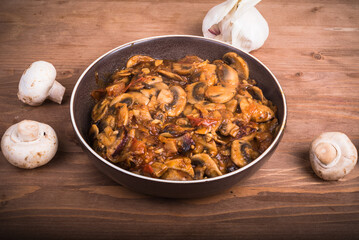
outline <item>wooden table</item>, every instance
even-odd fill
[[[56,157],[46,166],[32,170],[22,170],[11,166],[0,153],[0,239],[170,239],[185,239],[189,238],[208,239],[342,239],[359,238],[359,169],[358,165],[345,179],[337,182],[325,182],[316,177],[310,166],[308,152],[310,141],[323,131],[340,131],[346,133],[359,148],[359,2],[355,0],[342,1],[338,0],[269,0],[261,2],[258,8],[270,25],[270,36],[262,48],[252,53],[271,69],[280,81],[288,100],[289,118],[284,137],[272,158],[251,178],[220,194],[209,198],[181,200],[156,198],[135,193],[117,184],[99,172],[89,161],[81,149],[70,122],[69,102],[72,89],[80,75],[93,60],[113,48],[129,41],[156,35],[179,34],[202,35],[201,28],[202,20],[208,10],[223,0],[111,1],[92,0],[82,1],[30,1],[14,0],[0,2],[0,131],[1,136],[9,126],[24,119],[32,119],[50,124],[57,132],[60,144]],[[45,60],[54,64],[57,70],[57,78],[66,88],[63,105],[47,102],[40,107],[33,107],[22,104],[17,98],[18,82],[24,69],[35,60]]]

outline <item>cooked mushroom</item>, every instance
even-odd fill
[[[143,105],[147,105],[150,99],[143,94],[139,92],[135,92],[131,91],[132,92],[124,93],[116,97],[111,101],[110,106],[112,106],[118,103],[124,103],[128,105],[128,107],[132,106],[133,103],[138,103]]]
[[[225,104],[227,105],[225,105],[227,110],[229,110],[229,111],[234,113],[237,109],[238,103],[239,102],[235,99],[234,99],[230,100],[230,101]]]
[[[228,52],[223,56],[223,60],[229,64],[233,68],[237,71],[240,78],[245,80],[248,79],[249,75],[249,69],[247,64],[246,61],[237,54],[233,52]]]
[[[223,86],[224,86],[231,89],[235,89],[239,87],[239,80],[237,71],[235,70],[231,67],[226,64],[220,64],[219,66],[218,64],[217,71],[219,80]]]
[[[325,180],[338,180],[342,178],[351,172],[355,166],[357,162],[358,154],[357,150],[354,145],[350,140],[346,134],[338,132],[325,132],[320,135],[311,143],[310,152],[310,159],[311,165],[316,175]]]
[[[20,80],[18,90],[18,98],[23,102],[29,105],[34,106],[39,106],[47,99],[55,102],[61,104],[65,91],[65,87],[55,80],[56,76],[56,69],[51,63],[43,61],[36,61],[30,65],[30,67],[25,70]]]
[[[178,80],[176,81],[182,82],[186,80],[184,79],[179,75],[175,73],[164,70],[158,70],[158,74],[159,72],[160,74],[165,76],[171,79]]]
[[[165,125],[163,129],[161,131],[161,135],[165,137],[177,137],[181,136],[187,132],[189,132],[193,130],[193,128],[186,127],[182,127],[178,125],[171,123],[166,125]]]
[[[206,83],[206,85],[211,86],[217,84],[218,80],[218,78],[216,72],[216,65],[212,64],[205,64],[201,63],[202,66],[198,68],[200,72],[199,81],[202,82]]]
[[[231,151],[231,159],[238,167],[242,167],[248,164],[249,163],[259,155],[256,151],[253,150],[251,145],[249,142],[240,140],[236,140],[232,142]]]
[[[106,114],[108,110],[109,106],[109,100],[105,98],[106,99],[104,99],[96,104],[92,110],[92,112],[91,117],[94,122],[96,122],[102,119]]]
[[[170,169],[173,169],[185,172],[186,173],[193,178],[194,176],[194,172],[191,163],[191,159],[187,158],[188,157],[184,157],[182,158],[178,158],[171,160],[169,160],[165,162],[166,166]]]
[[[238,134],[239,130],[239,127],[235,124],[229,119],[226,119],[222,121],[222,123],[219,128],[220,133],[224,136],[232,135],[230,136],[234,137]]]
[[[195,144],[190,134],[188,133],[186,133],[181,136],[174,138],[170,135],[168,137],[164,137],[167,136],[162,134],[157,138],[163,143],[164,143],[165,150],[166,150],[170,153],[181,153],[183,154],[190,150]]]
[[[136,55],[132,57],[131,57],[128,61],[126,65],[127,68],[129,68],[133,67],[142,62],[153,62],[156,60],[148,56],[140,55]]]
[[[195,147],[193,151],[195,153],[203,153],[208,152],[211,157],[213,157],[217,155],[218,151],[216,144],[214,140],[207,142],[204,137],[194,134],[192,137],[195,143]]]
[[[274,112],[269,107],[262,104],[258,102],[254,99],[244,97],[244,98],[241,99],[240,104],[240,108],[242,112],[242,113],[247,114],[250,119],[256,122],[265,122],[273,118],[274,116]]]
[[[120,108],[117,114],[117,127],[126,126],[128,124],[129,120],[129,114],[127,104],[122,104],[122,106],[120,106]]]
[[[251,94],[253,98],[261,101],[265,105],[269,104],[268,103],[268,101],[265,97],[261,89],[255,86],[252,86],[248,88],[249,93]]]
[[[157,96],[159,92],[159,90],[155,88],[152,88],[148,89],[141,89],[140,92],[145,96],[150,99],[153,96]]]
[[[147,106],[145,105],[138,105],[134,107],[132,111],[133,111],[133,115],[134,115],[137,121],[137,122],[142,123],[153,120]]]
[[[172,64],[173,70],[174,72],[181,75],[188,75],[192,73],[193,71],[193,64],[189,63],[174,63]]]
[[[211,86],[209,87],[208,87],[205,93],[205,96],[213,102],[218,103],[225,103],[231,100],[235,95],[235,91],[232,89],[227,88],[222,86]]]
[[[92,124],[90,129],[89,132],[89,136],[91,140],[95,140],[98,134],[99,134],[99,130],[96,124]]]
[[[144,83],[148,85],[151,85],[162,82],[163,80],[161,76],[145,76],[143,82]]]
[[[153,175],[158,178],[162,176],[168,169],[167,165],[159,162],[155,162],[150,165],[152,169],[152,175]]]
[[[205,166],[205,173],[208,177],[212,177],[221,176],[222,174],[222,173],[219,169],[215,161],[207,154],[196,154],[191,157],[192,163],[192,164],[197,165]]]
[[[58,140],[55,131],[49,125],[35,121],[27,120],[23,120],[7,129],[2,138],[1,143],[1,149],[6,159],[13,165],[20,168],[31,169],[42,166],[50,161],[55,156],[58,146]]]
[[[197,82],[191,84],[186,87],[187,97],[189,103],[194,104],[199,102],[204,101],[205,93],[207,87],[205,83],[203,82]]]
[[[138,174],[158,178],[176,180],[193,180],[219,176],[244,166],[255,159],[269,147],[276,135],[278,121],[275,115],[277,111],[276,107],[264,97],[263,92],[256,85],[256,81],[248,78],[247,66],[243,59],[234,53],[227,53],[222,60],[205,61],[196,56],[187,56],[179,60],[168,60],[154,59],[148,56],[137,55],[130,58],[125,69],[117,70],[110,78],[110,84],[92,92],[93,98],[98,102],[93,109],[89,133],[89,138],[95,150],[103,157],[120,167]]]
[[[172,117],[177,116],[182,113],[186,105],[187,99],[187,95],[185,91],[179,86],[175,85],[170,88],[173,98],[172,102],[165,105],[165,109],[167,110],[168,116]]]
[[[161,177],[162,179],[178,181],[192,180],[193,178],[187,173],[186,172],[174,169],[168,169]]]
[[[162,89],[159,93],[157,97],[157,99],[158,103],[162,105],[163,107],[163,109],[165,105],[171,103],[174,99],[172,92],[168,89]]]

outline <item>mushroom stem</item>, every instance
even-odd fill
[[[18,139],[22,142],[29,142],[37,140],[39,136],[39,127],[38,123],[34,121],[24,120],[25,121],[21,121],[17,126],[16,131],[15,129]]]
[[[53,85],[49,92],[48,99],[55,102],[59,104],[61,104],[63,97],[63,96],[65,92],[65,87],[61,85],[58,81],[55,80]]]
[[[318,144],[314,152],[317,157],[322,164],[329,165],[335,159],[337,155],[337,151],[335,147],[331,144],[326,142],[321,142],[323,143]]]

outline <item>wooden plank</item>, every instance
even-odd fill
[[[74,1],[2,1],[0,11],[0,116],[0,134],[4,133],[9,126],[24,119],[31,119],[45,122],[53,126],[59,137],[60,145],[56,157],[46,166],[29,171],[12,167],[0,153],[0,229],[1,239],[137,239],[141,238],[172,239],[194,238],[199,239],[325,239],[355,238],[359,233],[359,171],[358,166],[343,180],[336,182],[325,182],[316,177],[310,166],[308,152],[310,141],[323,131],[340,131],[346,133],[358,149],[359,145],[359,40],[359,2],[354,0],[305,0],[299,1],[269,0],[260,2],[258,8],[269,23],[270,35],[263,47],[251,53],[271,69],[281,84],[287,97],[289,114],[288,123],[283,139],[273,157],[251,178],[220,194],[209,198],[179,200],[155,198],[132,192],[114,182],[99,172],[89,161],[79,145],[70,123],[69,102],[72,89],[84,69],[94,60],[111,49],[127,42],[155,35],[178,34],[202,35],[202,19],[210,8],[222,2],[218,0],[180,1],[171,0],[111,1],[88,0]],[[52,62],[58,71],[57,79],[67,88],[62,106],[47,102],[42,107],[32,107],[22,104],[16,97],[18,82],[24,69],[32,62],[40,59]]]

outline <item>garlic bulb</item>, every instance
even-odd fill
[[[246,52],[258,49],[263,45],[269,34],[269,28],[267,22],[254,6],[262,0],[228,0],[216,6],[209,10],[203,21],[202,30],[205,37],[217,39],[229,43],[238,48]]]
[[[311,165],[315,173],[321,178],[325,180],[338,180],[342,178],[346,175],[353,170],[357,162],[357,158],[358,154],[356,149],[354,145],[350,140],[344,133],[336,132],[325,132],[319,136],[311,143],[310,152],[310,159]]]

